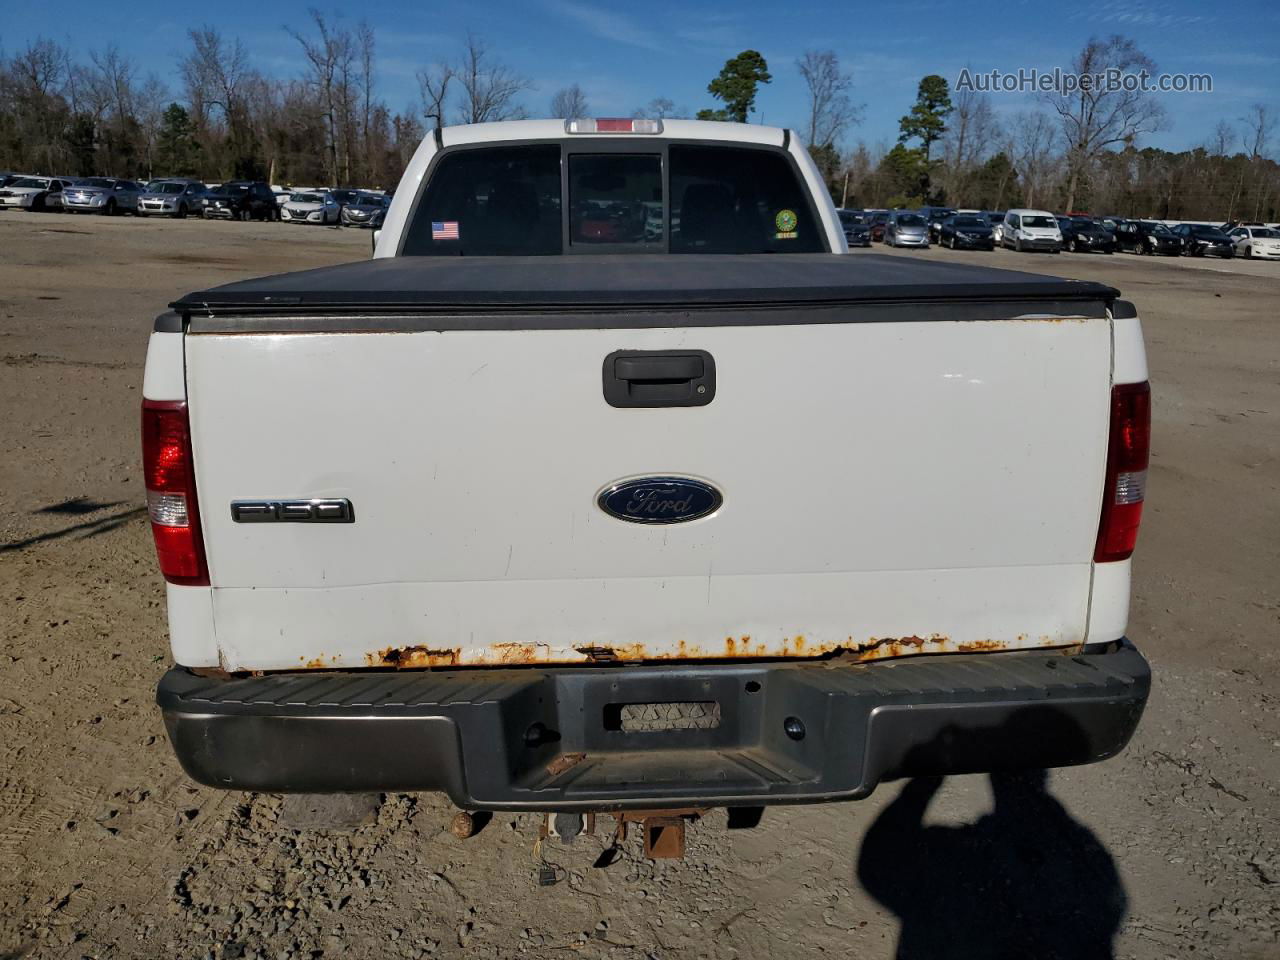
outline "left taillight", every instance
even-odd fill
[[[148,509],[160,570],[168,582],[185,585],[209,585],[209,576],[200,530],[187,403],[179,401],[143,400],[141,421],[144,476]]]
[[[1109,439],[1104,498],[1095,553],[1095,562],[1123,561],[1131,556],[1135,547],[1144,505],[1150,446],[1150,388],[1147,382],[1114,385],[1112,390]]]

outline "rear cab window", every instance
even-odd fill
[[[400,254],[406,256],[532,256],[603,253],[810,253],[828,250],[823,227],[798,171],[779,149],[688,143],[624,143],[606,141],[449,148],[436,159],[410,217]]]

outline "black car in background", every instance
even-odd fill
[[[1116,250],[1117,244],[1115,235],[1099,222],[1089,217],[1079,216],[1060,217],[1058,221],[1063,237],[1064,246],[1071,252],[1088,252],[1099,251],[1110,254]]]
[[[991,224],[984,215],[976,214],[957,214],[948,217],[941,222],[938,232],[939,244],[954,249],[977,249],[994,250],[994,239]]]
[[[957,213],[953,208],[934,206],[927,206],[922,208],[918,212],[927,221],[929,238],[930,242],[939,242],[942,222]]]
[[[1114,233],[1118,249],[1139,254],[1179,256],[1182,252],[1182,240],[1164,224],[1150,221],[1125,220],[1117,223]]]
[[[1222,230],[1214,226],[1183,223],[1174,228],[1173,232],[1181,241],[1183,253],[1190,256],[1203,256],[1210,255],[1233,259],[1235,252],[1233,242]]]
[[[279,212],[275,196],[267,183],[259,181],[230,181],[208,191],[204,198],[203,215],[205,219],[270,220],[279,220]]]
[[[837,211],[848,246],[852,247],[857,246],[871,247],[871,234],[870,217],[860,210],[837,209]]]

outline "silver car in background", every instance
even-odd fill
[[[380,194],[362,192],[341,208],[341,223],[345,226],[353,226],[377,229],[381,227],[389,204],[388,198]]]
[[[150,181],[139,198],[137,212],[141,216],[158,215],[184,219],[189,214],[199,214],[203,206],[203,198],[208,189],[202,182],[184,179],[167,179]]]
[[[135,181],[103,177],[89,177],[80,180],[63,192],[63,209],[69,212],[80,212],[101,213],[109,216],[122,212],[136,212],[143,188]]]
[[[912,211],[894,211],[890,215],[884,234],[884,241],[887,246],[904,246],[929,248],[929,231],[928,222],[924,216]]]

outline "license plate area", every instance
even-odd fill
[[[715,729],[720,725],[721,713],[720,704],[716,701],[669,701],[654,703],[607,703],[603,712],[604,729],[631,733],[653,733],[669,731]]]

